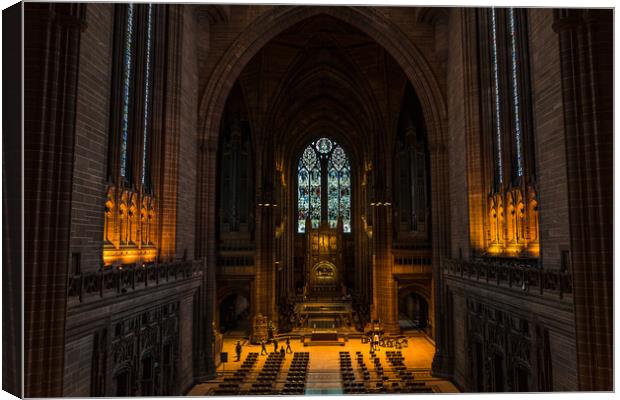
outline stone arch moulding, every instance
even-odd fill
[[[216,300],[218,308],[223,301],[229,296],[235,294],[240,295],[246,298],[250,303],[252,299],[250,298],[251,290],[240,285],[223,285],[222,287],[218,288],[217,293]]]
[[[208,141],[210,136],[219,136],[219,127],[228,94],[243,69],[256,53],[272,39],[290,27],[310,17],[321,14],[325,14],[341,20],[362,31],[384,48],[396,61],[403,70],[420,100],[429,135],[429,142],[441,144],[444,131],[446,108],[446,103],[430,66],[422,53],[397,26],[379,11],[371,7],[329,7],[307,6],[278,6],[260,16],[247,27],[235,40],[222,57],[215,68],[202,97],[199,112],[202,141]]]
[[[423,298],[427,303],[430,308],[432,297],[430,291],[430,286],[428,289],[424,284],[418,283],[412,283],[399,288],[398,293],[398,299],[400,300],[410,294],[413,293]]]
[[[224,300],[230,296],[235,294],[244,297],[248,301],[250,310],[252,309],[254,302],[251,296],[252,291],[250,287],[245,287],[241,284],[234,284],[232,285],[228,284],[224,285],[217,289],[216,297],[214,306],[215,310],[219,310]],[[214,321],[215,325],[219,327],[220,319],[219,311],[215,311]]]
[[[249,61],[272,39],[294,25],[306,19],[322,14],[336,18],[362,31],[384,48],[402,69],[419,98],[427,130],[428,149],[445,152],[445,132],[447,105],[432,70],[421,51],[416,47],[402,31],[381,12],[371,7],[278,6],[260,15],[236,38],[218,62],[208,82],[200,101],[198,113],[200,147],[204,150],[200,156],[199,167],[202,171],[215,167],[216,156],[208,152],[217,152],[221,122],[227,98],[235,82]],[[215,255],[212,237],[200,226],[207,226],[214,220],[215,206],[207,204],[199,206],[199,221],[197,227],[197,257],[207,257],[208,264],[212,262]],[[198,188],[198,204],[202,204],[214,186],[214,179],[205,173]],[[432,181],[436,181],[436,188],[447,184],[445,173],[430,177]],[[439,239],[438,247],[447,248],[446,238]],[[447,223],[446,216],[442,216],[443,222],[433,221],[433,227]],[[437,198],[438,207],[442,208],[447,199]]]

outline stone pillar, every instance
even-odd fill
[[[256,239],[257,243],[256,272],[253,299],[254,297],[256,306],[254,307],[255,315],[262,314],[267,320],[272,322],[274,331],[277,331],[278,315],[275,302],[276,290],[275,239],[275,217],[276,207],[273,207],[273,197],[270,192],[264,194],[258,204],[256,209],[257,221],[257,234]]]
[[[217,150],[217,137],[208,137],[202,141],[199,151],[200,172],[198,194],[198,215],[201,220],[197,230],[196,247],[196,258],[203,258],[202,284],[196,295],[194,329],[195,335],[194,354],[195,378],[212,378],[215,374],[214,350],[215,340],[213,325],[215,313],[216,301],[216,234],[215,230],[216,210]]]
[[[181,59],[183,35],[183,11],[180,5],[168,5],[167,49],[167,57],[165,77],[164,131],[161,139],[163,151],[162,159],[160,159],[162,175],[160,186],[159,205],[161,212],[159,252],[161,260],[169,261],[174,258],[175,252],[178,193],[180,140],[181,130],[181,82],[182,63]]]
[[[613,189],[613,91],[613,10],[591,10],[561,9],[555,11],[554,30],[559,34],[564,110],[568,188],[570,239],[577,353],[578,389],[584,391],[613,390]]]
[[[435,342],[435,354],[432,364],[433,375],[444,377],[451,377],[453,358],[449,351],[448,340],[451,333],[447,331],[445,308],[442,267],[442,258],[447,257],[450,248],[449,243],[449,208],[448,173],[447,166],[449,165],[446,146],[437,143],[429,146],[431,179],[432,226],[432,246],[433,280],[434,310],[435,314],[433,330],[433,335]],[[433,130],[429,128],[429,132]]]
[[[372,317],[380,320],[386,332],[390,334],[396,334],[400,333],[400,328],[398,322],[397,284],[393,276],[392,237],[391,221],[392,215],[392,209],[391,204],[379,201],[373,207],[373,266],[373,298],[374,312]]]
[[[3,249],[2,262],[3,296],[3,319],[2,327],[3,341],[2,345],[4,370],[2,375],[2,389],[18,397],[23,397],[23,379],[22,326],[23,318],[22,289],[23,275],[22,240],[24,231],[22,209],[24,204],[21,189],[24,183],[22,174],[23,152],[14,150],[23,148],[23,139],[22,135],[23,123],[20,115],[23,98],[22,88],[23,74],[22,61],[13,60],[4,63],[2,72],[3,86],[2,95],[5,102],[4,115],[14,114],[12,117],[5,117],[2,122],[3,133],[2,140],[3,146],[2,153],[3,183],[2,192],[3,234],[2,241]],[[23,42],[15,39],[23,33],[22,3],[17,3],[2,11],[3,29],[3,54],[21,54]]]
[[[84,18],[85,4],[25,3],[24,8],[24,79],[24,208],[25,212],[24,229],[24,296],[25,300],[24,325],[25,372],[24,383],[26,397],[59,397],[63,395],[63,388],[66,300],[69,256],[71,200],[78,63],[81,30],[85,28]]]

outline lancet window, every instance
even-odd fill
[[[164,16],[165,6],[129,3],[115,6],[115,21],[111,99],[108,165],[108,196],[105,205],[104,248],[104,264],[125,263],[140,261],[152,261],[156,254],[156,197],[152,163],[157,146],[156,123],[154,119],[156,103],[156,63],[164,60],[158,49],[157,35],[162,33],[160,29]],[[130,256],[120,257],[121,253]]]
[[[483,88],[483,121],[487,121],[483,127],[486,146],[485,155],[488,180],[487,222],[485,223],[487,235],[487,253],[494,255],[511,256],[538,256],[538,208],[533,139],[531,125],[529,69],[528,64],[526,10],[510,8],[503,9],[491,8],[480,12],[480,34],[488,46],[481,46],[481,80]]]

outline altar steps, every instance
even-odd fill
[[[342,341],[329,341],[323,340],[319,341],[315,341],[309,340],[311,341],[305,341],[304,344],[305,347],[310,346],[344,346],[346,342]]]

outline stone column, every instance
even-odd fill
[[[609,10],[592,10],[563,9],[555,11],[554,30],[559,34],[564,110],[568,188],[571,257],[577,350],[578,389],[587,391],[612,390],[613,384],[613,192],[613,79],[613,12]]]
[[[431,179],[432,231],[433,294],[435,303],[434,308],[435,314],[433,332],[436,350],[432,365],[433,374],[437,376],[451,377],[452,371],[453,356],[449,353],[448,339],[451,332],[447,331],[445,308],[442,267],[442,259],[447,256],[450,248],[449,243],[449,214],[448,167],[447,150],[445,145],[437,143],[429,146]]]
[[[24,325],[25,372],[24,383],[26,397],[59,397],[63,395],[63,388],[66,300],[69,253],[71,201],[78,63],[81,30],[85,28],[84,16],[85,4],[25,3],[24,8],[24,165],[24,238],[24,296],[25,300]]]
[[[178,192],[180,139],[181,129],[181,62],[183,35],[183,12],[180,5],[168,5],[168,13],[167,46],[166,51],[169,56],[167,57],[165,77],[164,131],[161,138],[161,143],[163,150],[162,158],[160,161],[162,174],[160,186],[159,207],[161,211],[159,252],[161,259],[168,261],[174,258],[175,252]]]
[[[392,209],[391,204],[380,201],[373,206],[373,266],[373,298],[374,312],[372,317],[380,320],[386,332],[390,334],[396,334],[400,333],[400,328],[398,322],[397,289],[397,285],[393,275],[392,236],[391,222],[392,214]]]
[[[275,238],[275,215],[276,209],[273,205],[273,197],[268,190],[263,195],[256,208],[257,222],[257,247],[256,270],[254,290],[254,297],[256,305],[255,309],[256,315],[261,314],[266,317],[268,321],[272,321],[274,331],[277,330],[278,315],[275,302],[276,292]]]
[[[252,298],[253,308],[252,322],[256,317],[263,316],[267,323],[271,321],[274,331],[277,331],[278,314],[275,306],[276,290],[276,273],[275,230],[276,214],[281,206],[273,207],[277,200],[275,182],[278,174],[275,168],[275,160],[273,138],[269,138],[264,144],[256,149],[257,155],[255,173],[256,181],[260,183],[257,185],[255,210],[256,220],[255,240],[256,244],[255,273]],[[262,329],[256,335],[263,335]]]
[[[216,304],[216,234],[215,230],[216,210],[217,152],[217,137],[208,137],[203,140],[199,149],[199,158],[200,172],[198,194],[198,215],[200,219],[200,223],[197,228],[196,249],[196,258],[203,258],[202,283],[196,295],[195,329],[194,358],[195,369],[194,373],[197,378],[212,378],[215,373],[215,353],[214,349],[215,339],[213,326]]]

